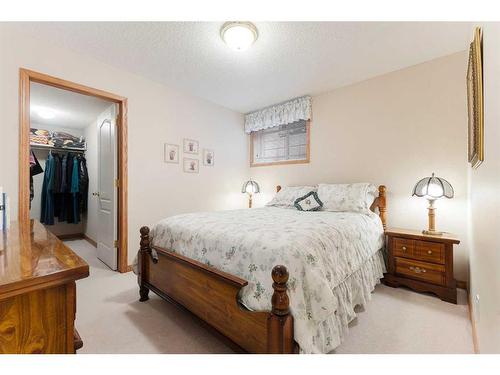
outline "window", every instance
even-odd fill
[[[251,166],[256,166],[280,164],[309,163],[309,121],[301,120],[296,122],[257,131],[251,133]]]

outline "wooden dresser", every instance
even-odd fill
[[[79,257],[38,222],[31,221],[27,226],[14,223],[8,231],[0,231],[0,353],[73,353],[82,343],[74,327],[76,304],[76,280],[87,277],[89,273],[89,268],[86,262]]]
[[[383,283],[394,288],[403,285],[420,292],[429,292],[437,294],[442,300],[457,304],[457,297],[456,282],[453,275],[453,245],[461,243],[456,237],[447,233],[440,236],[426,235],[419,231],[393,228],[386,229],[388,257],[388,271],[384,276]]]

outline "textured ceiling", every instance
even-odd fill
[[[163,22],[159,23],[34,23],[10,24],[21,32],[30,34],[141,75],[240,112],[246,112],[294,97],[306,94],[317,94],[449,54],[466,50],[472,35],[473,25],[469,23],[422,22],[415,23],[359,22],[264,22],[256,23],[259,33],[258,41],[247,51],[237,52],[228,48],[219,38],[219,29],[223,22]]]
[[[36,83],[31,83],[30,92],[30,119],[32,123],[59,127],[64,128],[83,129],[97,119],[98,115],[111,105],[112,103],[96,98]],[[44,119],[38,115],[37,110],[39,107],[49,109],[54,113],[53,119]]]

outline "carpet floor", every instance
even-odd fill
[[[77,307],[76,326],[85,344],[79,353],[234,353],[227,342],[191,315],[151,293],[149,302],[139,302],[137,279],[133,273],[122,274],[112,271],[96,258],[96,249],[83,239],[64,242],[90,264],[90,276],[77,282]],[[350,332],[343,344],[333,352],[342,354],[395,353],[417,354],[430,353],[473,353],[472,337],[465,292],[459,289],[459,305],[446,303],[431,295],[421,294],[402,288],[395,289],[380,285],[375,288],[372,299],[364,309],[359,311],[358,316],[350,325]]]

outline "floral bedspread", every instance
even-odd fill
[[[331,336],[310,331],[335,324],[333,317],[340,305],[345,303],[334,289],[359,270],[383,247],[383,229],[379,216],[372,214],[337,212],[307,212],[284,208],[264,207],[264,208],[185,214],[167,218],[156,224],[152,231],[152,244],[176,252],[247,280],[249,284],[241,290],[240,301],[251,310],[271,310],[272,282],[271,271],[274,266],[280,264],[285,265],[289,272],[288,290],[290,298],[291,312],[294,318],[295,339],[303,352],[327,352],[333,349]],[[327,331],[339,331],[337,327],[327,327]]]

